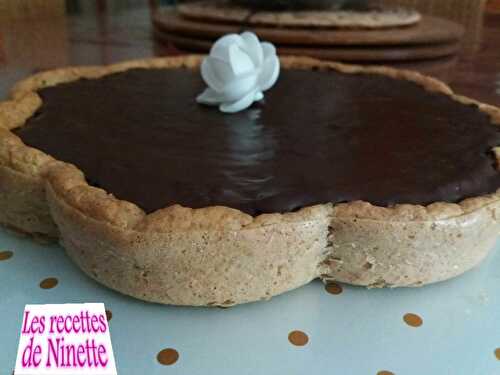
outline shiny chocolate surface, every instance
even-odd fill
[[[490,149],[500,144],[499,128],[492,124],[490,118],[475,107],[463,105],[442,94],[432,93],[413,83],[377,75],[339,73],[332,71],[284,71],[275,87],[266,93],[265,100],[238,114],[229,115],[195,103],[195,96],[205,88],[198,71],[185,69],[137,69],[95,80],[82,80],[40,90],[44,105],[17,133],[26,144],[38,148],[59,159],[77,165],[85,174],[90,184],[103,188],[117,197],[136,203],[148,213],[175,203],[194,208],[217,205],[228,206],[252,214],[293,211],[302,207],[322,203],[361,200],[384,206],[400,203],[427,204],[438,201],[456,202],[465,198],[493,192],[500,186],[500,174],[496,171]]]

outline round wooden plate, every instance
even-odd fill
[[[238,24],[243,21],[250,25],[261,25],[277,27],[348,28],[355,28],[378,29],[413,25],[419,22],[421,18],[420,13],[413,9],[398,7],[383,7],[375,6],[364,11],[359,11],[336,9],[310,10],[280,11],[255,11],[246,7],[235,5],[226,0],[217,1],[201,1],[178,4],[178,10],[182,17],[196,20]]]
[[[336,30],[332,29],[318,30],[303,28],[293,28],[253,27],[242,24],[228,24],[186,19],[181,17],[174,8],[166,8],[157,12],[153,17],[153,22],[156,29],[176,35],[181,35],[195,39],[214,39],[229,33],[236,33],[246,30],[252,30],[262,39],[277,44],[285,45],[290,44],[294,45],[315,46],[319,45],[328,46],[334,45],[357,46],[380,45],[439,44],[459,41],[464,33],[463,27],[453,22],[435,17],[425,16],[416,26],[391,29],[377,30]]]
[[[299,55],[308,56],[321,59],[355,62],[404,61],[410,61],[438,58],[453,55],[459,51],[460,43],[450,43],[433,45],[374,47],[368,47],[330,46],[314,47],[285,45],[277,46],[278,52],[285,55]],[[191,51],[204,52],[208,52],[214,41],[166,32],[161,30],[155,30],[155,37],[159,40],[165,42],[171,42],[180,49]]]

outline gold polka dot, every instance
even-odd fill
[[[41,281],[39,285],[41,289],[51,289],[58,285],[58,279],[53,277],[49,277]]]
[[[330,282],[325,285],[325,290],[329,293],[335,295],[341,294],[343,291],[343,289],[341,285],[334,282]]]
[[[395,375],[394,373],[386,370],[381,370],[383,371],[380,371],[376,374],[379,375]]]
[[[13,256],[13,252],[11,251],[0,251],[0,261],[4,261],[9,259]]]
[[[110,310],[105,309],[107,310],[105,310],[107,321],[109,322],[112,318],[112,311]]]
[[[497,348],[494,352],[497,359],[500,360],[500,348]]]
[[[291,344],[298,346],[303,346],[307,344],[309,340],[307,334],[303,332],[298,330],[293,330],[295,331],[290,332],[288,336],[288,340],[289,340]]]
[[[403,319],[405,322],[407,324],[412,327],[420,327],[423,323],[423,321],[421,317],[416,314],[410,313],[408,313],[404,315]]]
[[[168,348],[161,350],[157,355],[157,359],[160,364],[165,365],[171,365],[178,361],[179,355],[179,354],[175,349],[169,348]]]

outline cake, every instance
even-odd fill
[[[13,89],[11,99],[0,104],[0,223],[33,235],[58,238],[72,260],[90,277],[120,292],[151,302],[182,305],[226,306],[265,299],[301,286],[317,278],[371,287],[420,286],[454,277],[479,264],[492,249],[499,231],[500,177],[498,170],[500,110],[453,93],[445,84],[417,73],[381,67],[358,67],[299,57],[281,57],[281,77],[263,100],[236,114],[221,113],[217,108],[200,105],[194,99],[205,86],[198,72],[203,56],[183,56],[132,61],[108,66],[74,67],[39,73],[20,82]]]

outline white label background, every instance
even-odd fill
[[[106,317],[105,308],[103,303],[85,303],[83,304],[57,304],[35,305],[26,305],[23,314],[23,321],[20,330],[20,338],[16,361],[15,374],[18,375],[117,375],[116,367],[112,348],[108,323],[105,318],[106,332],[66,333],[67,332],[59,333],[54,329],[54,333],[50,333],[50,316],[55,315],[61,315],[64,317],[68,315],[79,315],[83,311],[89,311],[89,316],[94,315],[98,316],[102,314]],[[52,355],[51,360],[52,367],[45,368],[49,350],[48,340],[49,336],[55,346],[55,339],[59,337],[64,337],[64,344],[85,345],[86,340],[90,340],[94,339],[96,346],[100,344],[105,345],[108,362],[105,368],[101,367],[90,367],[79,368],[55,367]],[[22,368],[22,359],[23,353],[30,340],[34,335],[33,349],[36,344],[40,344],[42,348],[42,353],[38,356],[41,360],[39,368]],[[25,312],[29,311],[27,328],[35,315],[39,317],[45,316],[45,329],[43,333],[31,334],[22,334],[22,330],[24,326]]]

